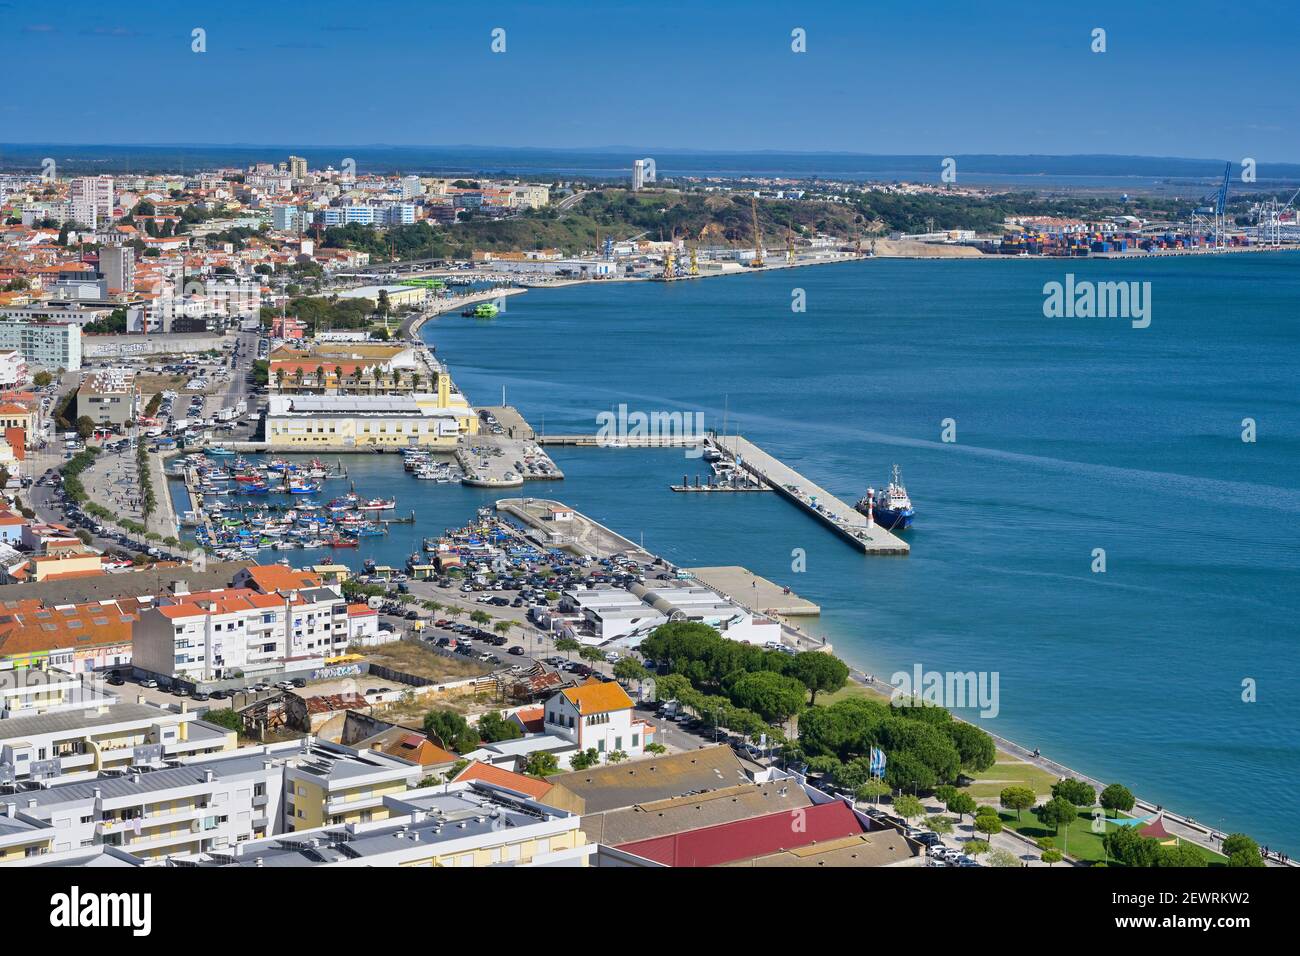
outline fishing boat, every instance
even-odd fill
[[[329,541],[330,546],[334,548],[354,548],[358,547],[358,543],[357,539],[336,534]]]
[[[317,483],[290,479],[286,490],[291,494],[313,494],[319,492],[321,486]]]
[[[395,506],[395,499],[370,499],[364,502],[359,502],[356,506],[357,510],[362,511],[375,511],[392,510]]]
[[[855,505],[855,509],[861,513],[870,517],[876,524],[890,531],[905,530],[911,527],[915,513],[909,496],[901,480],[900,468],[896,463],[892,470],[891,480],[884,490],[878,493],[872,488],[868,488],[866,493]]]
[[[234,450],[219,446],[213,446],[205,449],[205,454],[212,457],[231,457],[237,454]]]
[[[370,524],[355,527],[352,533],[359,537],[383,536],[387,531],[381,526]]]

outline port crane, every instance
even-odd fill
[[[1279,205],[1277,198],[1271,198],[1257,209],[1257,237],[1261,245],[1276,247],[1282,245],[1282,219],[1293,207],[1297,198],[1300,197],[1300,189],[1296,190],[1285,205]]]
[[[1226,209],[1231,169],[1231,162],[1225,164],[1222,181],[1217,189],[1204,197],[1203,201],[1210,204],[1194,209],[1193,222],[1208,226],[1213,236],[1213,248],[1220,249],[1225,248],[1226,222]]]
[[[763,253],[763,239],[758,216],[756,196],[751,194],[751,211],[755,245],[754,256],[750,263],[752,268],[760,268],[764,266]]]

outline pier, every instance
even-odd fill
[[[702,436],[684,435],[608,437],[595,434],[555,434],[551,435],[537,435],[536,442],[540,445],[562,445],[596,447],[627,448],[672,447],[678,448],[693,447],[700,445],[705,440]]]
[[[867,554],[892,555],[907,555],[911,549],[907,543],[868,519],[853,508],[741,436],[714,436],[710,442],[732,458],[737,468],[745,470],[788,499],[796,503],[809,514],[833,530],[847,542]]]

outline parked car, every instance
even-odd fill
[[[524,649],[520,646],[513,646],[509,648],[508,654],[516,656],[523,656],[525,653]]]

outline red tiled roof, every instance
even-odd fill
[[[477,780],[505,788],[532,798],[540,800],[552,789],[552,785],[544,781],[513,772],[493,765],[473,761],[454,778],[454,782]]]
[[[673,867],[695,867],[714,866],[854,835],[864,832],[861,824],[851,809],[840,800],[830,803],[760,816],[738,821],[620,845],[618,849]]]

